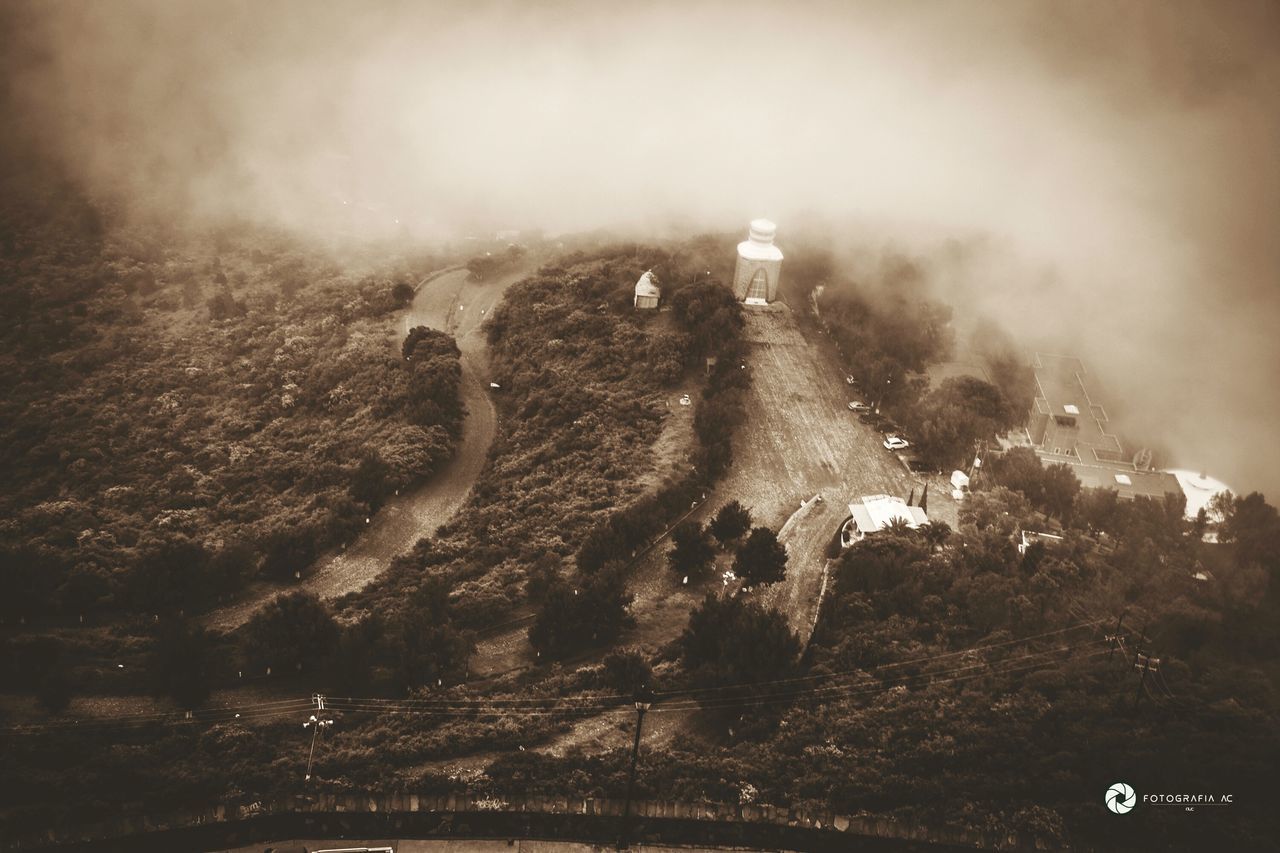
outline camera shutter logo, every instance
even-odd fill
[[[1136,803],[1136,794],[1133,788],[1124,782],[1117,782],[1109,787],[1106,794],[1105,803],[1110,810],[1118,814],[1123,814],[1132,810]]]

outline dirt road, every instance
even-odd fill
[[[525,275],[524,271],[515,271],[483,281],[471,280],[466,269],[454,269],[425,280],[398,324],[395,339],[388,344],[396,346],[411,328],[421,324],[453,334],[461,351],[461,394],[468,413],[455,454],[442,470],[414,492],[394,497],[374,516],[365,532],[346,548],[323,555],[296,588],[267,583],[253,584],[244,600],[207,614],[203,622],[207,627],[225,631],[239,627],[278,592],[301,587],[324,598],[334,598],[362,588],[386,568],[392,558],[411,549],[420,538],[431,535],[461,507],[484,464],[496,430],[496,417],[488,388],[486,348],[480,326],[508,286]]]
[[[793,628],[805,640],[812,630],[826,568],[825,548],[847,513],[847,504],[863,495],[892,494],[907,498],[913,489],[918,496],[925,481],[907,471],[898,458],[882,447],[882,437],[847,409],[848,394],[838,356],[825,336],[802,330],[791,309],[782,303],[744,309],[753,381],[747,404],[747,419],[734,436],[734,464],[700,514],[704,521],[722,504],[735,498],[751,509],[754,523],[777,529],[789,555],[786,580],[760,593],[767,604],[787,612]],[[635,570],[632,588],[637,597],[633,610],[638,626],[625,641],[656,647],[678,636],[692,607],[708,588],[685,586],[665,566],[665,548],[659,548]],[[930,485],[929,516],[956,525],[956,506],[936,483]],[[802,509],[801,504],[819,495],[823,499]],[[730,563],[727,555],[721,559],[722,569]]]
[[[854,499],[870,494],[919,495],[925,481],[905,468],[898,458],[882,446],[882,437],[847,409],[848,395],[837,353],[825,336],[803,328],[785,303],[747,308],[745,337],[749,344],[753,382],[747,405],[747,419],[735,435],[733,469],[691,517],[705,522],[721,504],[735,498],[752,510],[754,522],[778,530],[789,554],[786,580],[758,592],[767,604],[786,612],[793,628],[804,640],[811,634],[827,569],[825,550]],[[628,588],[636,597],[631,609],[637,624],[621,641],[655,650],[679,636],[691,610],[708,590],[720,586],[719,579],[686,585],[666,565],[667,546],[659,544],[634,564]],[[472,673],[489,675],[533,665],[523,625],[481,641],[471,662]],[[930,483],[929,516],[956,525],[957,507],[937,482]],[[597,722],[586,720],[575,725],[580,734],[566,736],[562,743],[591,738]],[[717,572],[730,567],[732,556],[720,555]],[[818,495],[823,499],[800,506]]]

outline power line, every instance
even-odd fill
[[[697,709],[711,709],[780,703],[811,698],[842,698],[883,692],[899,687],[924,686],[1021,670],[1021,667],[1007,668],[1004,664],[1025,661],[1079,648],[1086,648],[1094,643],[1087,643],[1074,646],[1064,646],[994,662],[986,661],[934,672],[902,676],[893,680],[876,684],[865,682],[781,693],[746,696],[735,699],[716,699],[654,706],[654,711],[663,712]],[[1029,669],[1054,662],[1053,660],[1041,660],[1029,665]],[[1106,651],[1100,650],[1084,657],[1091,657]]]
[[[977,645],[954,651],[875,666],[870,669],[871,673],[917,664],[924,663],[976,652],[1018,644],[1061,634],[1086,627],[1091,627],[1104,620],[1092,620],[1052,631],[1012,639],[995,643]],[[743,688],[752,688],[777,684],[798,683],[837,678],[849,675],[860,675],[868,673],[867,669],[857,669],[757,682],[742,682],[735,684],[659,692],[655,695],[660,699],[664,697]]]
[[[671,698],[665,707],[676,710],[725,701],[733,702],[818,697],[830,692],[837,694],[854,686],[871,684],[874,674],[914,665],[924,665],[951,658],[1024,643],[1096,625],[1099,619],[1033,635],[880,665],[874,668],[815,674],[807,676],[676,690],[655,695],[655,699]],[[333,697],[328,704],[335,710],[402,713],[421,712],[460,718],[475,716],[564,716],[601,713],[630,698],[624,694],[589,694],[577,696],[516,698],[453,697],[388,700],[356,697]],[[140,728],[156,724],[213,724],[225,722],[259,720],[292,713],[310,706],[313,700],[296,698],[182,712],[157,712],[8,726],[0,731],[10,733],[69,730],[88,731]],[[773,686],[814,684],[816,689],[763,694],[754,691]],[[944,675],[990,665],[988,660],[934,673],[908,676],[908,681],[928,675]],[[820,687],[816,685],[849,676],[859,676],[860,683]],[[753,690],[748,697],[732,697],[734,691]]]
[[[240,719],[262,719],[295,713],[308,707],[310,701],[303,699],[294,699],[277,702],[192,711],[166,712],[118,716],[109,716],[72,720],[59,720],[40,723],[12,725],[1,730],[6,733],[20,734],[29,732],[56,731],[100,731],[113,728],[126,729],[141,729],[151,725],[207,723],[231,722]]]
[[[818,698],[840,698],[886,691],[899,686],[918,686],[1020,670],[1028,667],[1011,667],[1007,665],[1034,660],[1030,668],[1047,664],[1053,660],[1038,660],[1061,652],[1096,646],[1101,640],[1062,646],[994,661],[984,660],[942,670],[900,676],[889,681],[877,683],[867,680],[848,684],[802,688],[771,693],[754,693],[736,697],[716,697],[708,700],[682,699],[653,706],[654,712],[667,712],[758,705]],[[463,718],[491,716],[512,718],[527,717],[569,716],[575,714],[593,714],[614,707],[562,707],[554,709],[476,708],[466,709],[439,709],[410,704],[403,700],[359,699],[331,699],[327,705],[335,710],[378,713],[423,714],[445,717]]]

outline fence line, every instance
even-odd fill
[[[622,799],[513,795],[328,794],[319,793],[177,811],[162,815],[126,816],[77,828],[64,824],[22,837],[9,835],[3,846],[7,851],[66,845],[80,849],[112,849],[127,839],[148,848],[147,837],[172,845],[183,835],[223,841],[269,840],[382,830],[382,836],[512,837],[521,833],[580,840],[597,840],[617,831],[625,805]],[[639,799],[631,805],[637,821],[636,838],[658,841],[718,837],[735,839],[737,843],[763,843],[766,850],[783,843],[798,845],[794,849],[914,849],[915,844],[957,849],[1048,849],[1044,845],[1018,835],[924,826],[881,816],[847,816],[820,809],[778,807],[767,805]],[[566,818],[557,822],[531,819],[540,815]]]

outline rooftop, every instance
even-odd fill
[[[900,520],[913,529],[928,522],[925,510],[917,506],[909,506],[902,498],[886,495],[862,496],[858,502],[849,504],[849,509],[859,529],[865,532],[871,532],[888,527],[894,520]]]
[[[1033,443],[1043,450],[1056,455],[1073,456],[1085,463],[1124,462],[1123,450],[1117,437],[1107,432],[1108,417],[1103,406],[1090,397],[1086,384],[1088,372],[1081,360],[1070,356],[1049,355],[1037,353],[1033,364],[1037,386],[1037,393],[1030,431]]]
[[[645,272],[639,279],[635,286],[635,296],[650,296],[657,297],[661,295],[660,289],[653,280],[652,270]]]
[[[1119,492],[1122,498],[1146,497],[1162,500],[1166,494],[1184,494],[1177,477],[1170,473],[1161,471],[1143,471],[1117,464],[1089,464],[1071,459],[1044,459],[1047,464],[1060,462],[1069,466],[1080,481],[1083,488],[1103,488]]]

